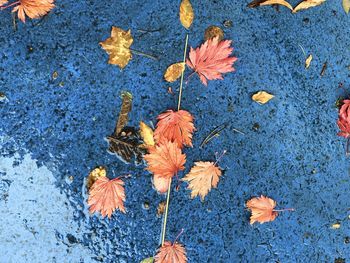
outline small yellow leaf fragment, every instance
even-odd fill
[[[267,0],[263,1],[259,0],[255,0],[248,4],[248,7],[253,8],[260,6],[273,5],[281,5],[286,7],[290,9],[291,10],[293,10],[293,8],[287,1],[283,0]]]
[[[167,68],[164,74],[164,79],[168,82],[173,82],[180,78],[181,74],[184,72],[185,68],[185,64],[184,62],[181,62],[170,65],[168,68]]]
[[[106,169],[104,167],[100,166],[91,171],[88,176],[87,181],[87,188],[90,189],[91,187],[98,178],[102,176],[105,177],[106,177]]]
[[[305,67],[307,70],[310,66],[310,64],[313,58],[314,57],[310,54],[307,58],[305,62]]]
[[[339,222],[335,222],[337,223],[332,224],[331,228],[334,229],[338,229],[342,226],[341,225]]]
[[[139,263],[153,263],[154,262],[154,258],[153,257],[149,257],[149,258],[144,259]]]
[[[150,127],[143,122],[141,120],[140,125],[140,134],[144,142],[144,145],[147,146],[154,146],[155,144],[154,138],[153,135],[154,132],[153,131]]]
[[[344,11],[348,14],[350,11],[350,0],[343,0],[342,3]]]
[[[194,13],[190,0],[182,0],[180,6],[179,17],[180,15],[180,20],[183,26],[187,29],[190,27],[194,19]]]
[[[293,13],[295,13],[301,10],[307,9],[313,7],[320,5],[326,1],[327,0],[305,0],[300,3],[293,9]]]
[[[274,97],[275,96],[264,91],[260,91],[256,93],[252,96],[252,100],[260,104],[264,104],[266,103]]]
[[[223,40],[224,36],[224,32],[223,31],[220,27],[214,26],[209,26],[205,31],[204,40],[206,41],[210,39],[213,39],[214,37],[218,37],[219,42]]]

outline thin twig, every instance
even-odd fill
[[[183,87],[184,71],[182,71],[180,83],[179,97],[178,100],[178,112],[180,109],[181,105],[182,91]],[[186,61],[186,57],[188,41],[188,34],[186,34],[185,46],[184,51],[183,60],[184,64]]]
[[[227,126],[227,124],[225,123],[223,124],[222,124],[214,128],[215,129],[211,131],[205,138],[202,142],[200,146],[200,148],[202,148],[210,141],[215,137],[219,136],[219,135]]]
[[[159,58],[155,56],[145,53],[144,52],[132,49],[129,50],[131,50],[133,54],[139,55],[150,58],[151,59],[155,60],[159,60]]]
[[[171,186],[172,179],[170,178],[168,187],[166,203],[165,213],[164,217],[162,233],[161,241],[161,245],[163,246],[165,241],[166,223],[167,224],[168,211],[170,198]]]

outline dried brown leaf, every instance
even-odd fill
[[[215,26],[209,26],[205,31],[204,40],[206,41],[213,38],[218,37],[219,42],[223,40],[224,38],[224,34],[223,30],[219,27]]]
[[[194,19],[194,13],[190,0],[182,0],[180,6],[179,14],[182,25],[187,29],[189,29]]]
[[[290,9],[291,10],[293,10],[293,8],[287,1],[283,0],[255,0],[248,4],[248,7],[253,8],[260,6],[273,5],[281,5],[286,7]]]
[[[199,195],[202,201],[203,201],[206,195],[208,194],[212,187],[216,189],[219,179],[222,174],[222,172],[219,167],[216,166],[216,163],[211,162],[207,162],[199,161],[201,162],[195,162],[194,168],[193,166],[190,171],[182,180],[189,183],[188,189],[192,190],[191,191],[191,198],[194,198]]]
[[[264,91],[260,91],[256,93],[252,96],[252,100],[260,104],[264,104],[266,103],[274,97],[275,96]]]
[[[164,214],[166,206],[166,201],[163,201],[159,203],[157,209],[157,217],[160,217]]]
[[[90,189],[91,187],[99,177],[106,177],[106,169],[104,167],[100,166],[91,171],[88,176],[87,181],[87,188]]]
[[[119,135],[123,128],[127,125],[128,121],[128,115],[130,111],[131,113],[132,107],[132,98],[133,100],[132,94],[126,91],[123,91],[121,94],[122,101],[122,105],[120,110],[118,120],[115,129],[115,134],[118,135]]]
[[[159,248],[157,253],[155,257],[154,256],[155,262],[156,263],[186,263],[187,261],[186,251],[183,245],[179,243],[175,242],[173,245],[170,241],[165,241],[163,245]]]
[[[133,38],[132,38],[130,30],[126,31],[112,25],[111,36],[104,41],[99,43],[102,47],[109,55],[109,59],[108,63],[116,65],[123,69],[128,63],[132,59],[132,54],[130,48],[133,42]]]
[[[168,82],[173,82],[180,78],[181,74],[184,72],[185,68],[185,64],[184,62],[181,62],[170,65],[168,68],[167,68],[164,74],[164,79]]]
[[[300,3],[293,9],[293,13],[295,13],[301,10],[307,9],[313,7],[320,5],[326,1],[327,0],[305,0]]]

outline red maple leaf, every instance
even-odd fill
[[[170,241],[165,241],[163,245],[158,249],[158,252],[155,257],[155,263],[186,263],[187,261],[186,251],[183,245],[175,241],[173,245]]]
[[[30,18],[32,19],[39,18],[45,15],[49,12],[55,7],[54,2],[54,0],[19,0],[19,5],[15,6],[12,11],[13,12],[18,12],[18,17],[21,21],[25,23],[25,19],[26,15]]]
[[[95,182],[92,186],[89,192],[88,204],[90,207],[89,209],[90,213],[101,212],[102,217],[108,216],[110,218],[115,209],[119,209],[121,212],[126,213],[124,205],[125,197],[124,183],[121,179],[117,178],[111,180],[104,176],[99,176]]]
[[[345,119],[349,121],[350,121],[350,100],[342,100],[343,104],[340,109],[339,112],[339,117],[343,119]]]
[[[179,147],[183,147],[183,145],[192,147],[192,134],[195,130],[193,122],[193,116],[187,111],[183,110],[175,111],[171,110],[167,110],[166,112],[161,114],[157,117],[158,121],[156,129],[154,133],[154,137],[157,143],[161,142],[164,139],[171,141],[175,141],[179,146]]]
[[[219,37],[217,37],[208,40],[199,47],[195,49],[191,48],[189,55],[189,59],[186,60],[186,64],[198,74],[202,83],[207,86],[207,80],[223,79],[222,73],[234,72],[233,64],[237,59],[236,57],[230,56],[234,48],[230,47],[232,40],[225,40],[219,41]]]
[[[338,136],[340,136],[345,138],[349,138],[350,136],[350,123],[346,120],[348,119],[342,118],[340,115],[339,118],[337,122],[338,126],[340,130],[340,133],[339,131]]]
[[[184,165],[186,161],[186,155],[182,153],[176,142],[164,141],[153,147],[149,149],[149,154],[146,154],[144,157],[149,167],[145,168],[154,174],[154,185],[157,190],[162,193],[168,191],[169,180],[177,173],[185,168]]]

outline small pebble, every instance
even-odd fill
[[[6,100],[6,96],[5,93],[1,92],[0,93],[0,102],[5,101]]]
[[[150,203],[147,201],[145,201],[142,206],[143,209],[148,210],[150,207]]]
[[[261,126],[257,123],[254,123],[252,128],[254,131],[258,131],[260,127]]]
[[[54,80],[58,78],[58,72],[56,71],[54,71],[52,75],[52,77]]]
[[[225,20],[224,22],[223,20],[223,25],[224,27],[229,28],[233,26],[233,22],[230,20]]]

